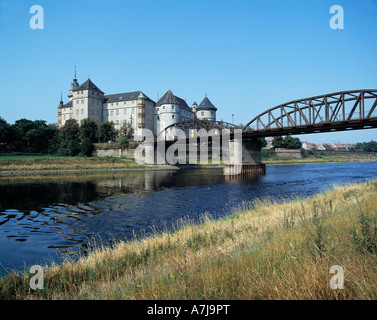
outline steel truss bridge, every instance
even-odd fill
[[[214,122],[202,120],[192,120],[186,121],[169,126],[162,132],[167,136],[174,136],[175,129],[182,129],[188,137],[192,129],[205,129],[209,131],[212,129],[229,130],[232,134],[235,129],[242,129],[242,133],[243,137],[266,137],[338,131],[377,128],[377,89],[366,89],[360,90],[345,91],[322,95],[288,102],[269,109],[255,117],[242,128],[230,123],[219,121]]]

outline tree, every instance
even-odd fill
[[[53,144],[56,144],[56,138],[58,134],[58,130],[56,125],[49,125],[43,120],[38,120],[32,121],[24,118],[16,121],[9,128],[9,134],[8,143],[13,143],[18,145],[26,151],[30,152],[34,152],[47,153],[51,152],[54,148]]]
[[[33,128],[33,121],[23,118],[16,121],[15,122],[12,126],[13,131],[14,135],[12,140],[14,140],[12,142],[20,145],[24,147],[26,147],[30,145],[30,140],[32,135],[27,136],[27,132],[31,131]]]
[[[88,118],[81,120],[80,127],[80,137],[83,142],[85,138],[91,139],[89,140],[93,143],[97,142],[97,135],[98,127],[95,121]]]
[[[114,126],[114,124],[115,123],[106,121],[106,122],[101,123],[98,133],[98,138],[99,142],[106,142],[110,141],[111,142],[115,141],[115,140],[117,136],[117,132]]]
[[[373,152],[377,152],[377,142],[372,140],[369,142],[357,143],[355,146],[354,150],[358,151]]]
[[[70,156],[75,156],[80,153],[81,149],[80,142],[80,131],[78,122],[74,119],[70,119],[65,122],[64,126],[60,129],[58,139],[59,147],[57,152],[59,155]]]
[[[282,137],[278,136],[272,140],[272,144],[274,148],[296,149],[300,149],[302,145],[302,144],[299,138],[292,138],[291,136],[287,136],[283,139]]]
[[[0,119],[0,143],[8,143],[8,139],[10,130],[10,126],[1,116]]]
[[[285,147],[283,148],[290,149],[300,149],[302,145],[302,144],[299,138],[293,138],[290,136],[286,136],[284,139],[284,143]]]
[[[119,136],[120,138],[124,138],[128,140],[130,140],[132,139],[134,134],[134,130],[132,126],[129,122],[125,121],[123,125],[121,127],[119,131]]]
[[[266,147],[267,145],[267,143],[264,137],[260,138],[258,138],[258,142],[259,142],[261,148]]]
[[[281,136],[277,136],[273,138],[272,143],[273,147],[276,148],[284,148],[284,140]]]
[[[80,154],[81,156],[85,156],[88,157],[92,156],[92,152],[93,152],[95,147],[94,146],[93,142],[87,137],[85,138],[84,138],[80,146],[81,151]]]

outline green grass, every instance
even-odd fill
[[[343,162],[370,162],[368,161],[377,162],[377,156],[373,155],[360,155],[351,153],[348,155],[335,155],[321,154],[305,155],[300,159],[295,158],[291,157],[279,157],[275,155],[267,156],[262,156],[262,162],[266,164],[285,164],[308,163],[320,163]]]
[[[69,157],[53,155],[26,155],[2,154],[0,157],[0,171],[21,171],[50,170],[55,170],[88,169],[103,169],[140,168],[144,166],[138,164],[132,159],[112,157]]]

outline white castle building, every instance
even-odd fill
[[[60,129],[68,119],[75,119],[79,123],[84,119],[88,118],[93,120],[99,125],[103,122],[110,121],[114,123],[115,129],[119,129],[125,123],[129,123],[133,128],[136,135],[142,135],[145,128],[151,130],[156,136],[167,127],[175,123],[193,119],[216,121],[216,113],[217,109],[206,96],[198,107],[195,101],[190,109],[185,100],[176,96],[169,90],[157,103],[152,100],[141,91],[129,92],[106,95],[88,78],[83,84],[79,85],[75,75],[71,85],[68,97],[69,101],[64,104],[62,98],[58,107],[58,124]]]

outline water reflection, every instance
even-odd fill
[[[218,218],[230,213],[243,201],[249,201],[259,197],[305,197],[321,191],[335,183],[344,183],[377,177],[377,163],[349,163],[347,164],[316,164],[308,165],[267,167],[266,175],[259,177],[244,176],[231,179],[224,177],[222,169],[207,169],[156,171],[142,171],[88,174],[75,174],[52,176],[4,177],[0,178],[0,264],[6,267],[17,268],[25,264],[43,263],[46,258],[56,260],[60,258],[60,253],[73,254],[88,247],[88,238],[95,236],[108,242],[115,238],[131,238],[136,234],[152,232],[153,228],[171,227],[180,219],[187,216],[196,217],[206,212]]]

